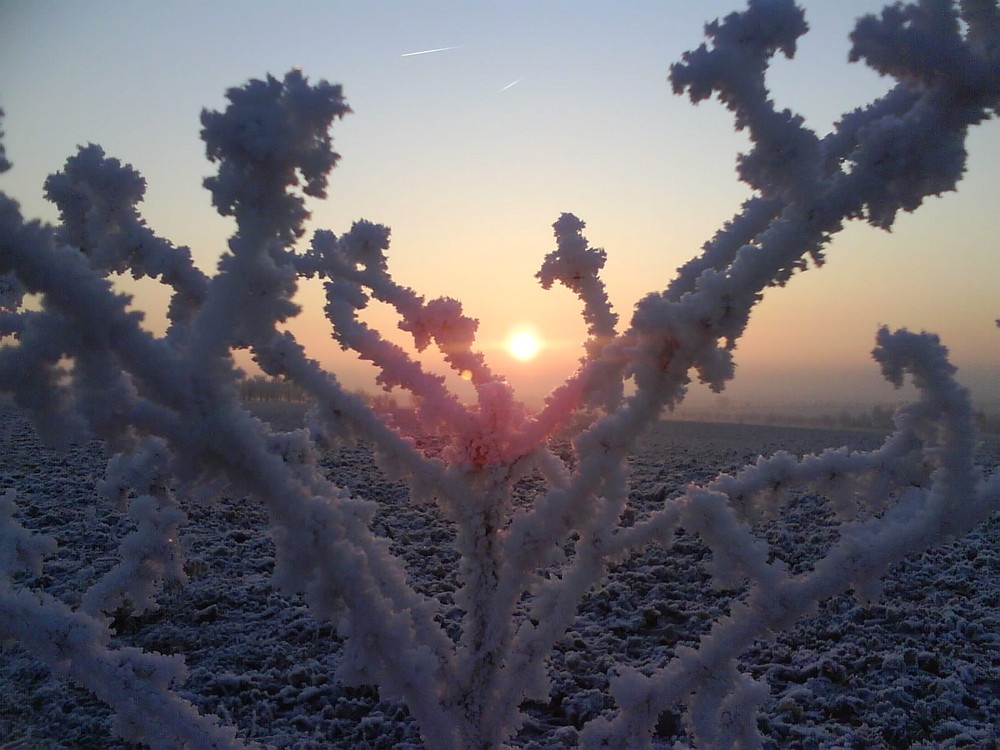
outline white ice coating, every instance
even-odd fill
[[[972,528],[1000,506],[1000,478],[983,474],[972,462],[976,439],[969,401],[935,336],[881,329],[874,354],[889,381],[913,380],[921,400],[896,414],[897,429],[880,449],[863,455],[835,449],[800,459],[783,452],[672,498],[636,524],[621,524],[628,502],[626,457],[645,428],[682,401],[692,376],[721,391],[734,374],[733,350],[765,290],[822,261],[825,244],[851,218],[888,229],[898,211],[913,211],[928,196],[954,189],[965,167],[964,135],[1000,108],[1000,14],[996,2],[925,0],[858,21],[851,55],[898,82],[885,97],[845,115],[832,133],[819,138],[793,112],[776,110],[765,86],[768,63],[779,50],[790,58],[808,25],[792,0],[750,0],[746,9],[706,26],[708,41],[671,68],[672,86],[696,102],[717,95],[754,143],[737,170],[756,193],[664,290],[641,299],[624,331],[599,278],[607,253],[588,244],[581,219],[565,213],[554,224],[556,246],[537,275],[544,288],[560,282],[580,297],[588,333],[579,368],[531,415],[475,347],[477,325],[452,298],[428,300],[394,281],[388,270],[389,229],[361,220],[342,236],[318,230],[305,253],[295,250],[307,215],[303,195],[324,198],[328,173],[338,162],[328,130],[349,111],[339,85],[311,84],[299,71],[230,89],[225,111],[202,113],[202,137],[219,174],[204,181],[218,210],[238,223],[214,277],[194,267],[190,252],[152,234],[136,209],[146,187],[143,178],[93,144],[81,148],[44,187],[61,214],[58,228],[24,219],[16,202],[0,194],[0,332],[16,342],[0,350],[0,388],[33,416],[41,435],[55,444],[96,435],[115,452],[103,488],[112,500],[128,499],[137,530],[121,541],[121,562],[89,591],[76,611],[13,576],[37,572],[50,545],[19,526],[11,493],[0,500],[0,636],[17,638],[58,675],[81,681],[114,708],[120,736],[156,747],[240,747],[235,735],[170,692],[184,672],[178,659],[109,648],[105,613],[126,600],[139,610],[156,607],[156,589],[166,580],[183,580],[177,541],[185,519],[176,497],[208,500],[222,492],[243,494],[266,507],[276,548],[275,584],[303,594],[317,617],[332,619],[347,643],[339,675],[406,702],[429,748],[500,749],[522,724],[521,703],[548,693],[544,661],[610,563],[649,543],[668,544],[678,526],[698,534],[712,551],[712,575],[721,586],[749,581],[749,592],[699,642],[650,675],[621,668],[613,686],[616,711],[593,721],[580,733],[583,747],[647,748],[659,714],[680,702],[691,741],[699,748],[761,748],[755,717],[768,687],[737,671],[737,658],[753,641],[788,627],[822,600],[847,589],[872,597],[890,564]],[[462,628],[455,642],[435,619],[439,602],[412,590],[403,564],[368,527],[374,510],[320,474],[313,439],[367,439],[387,472],[408,482],[415,502],[435,501],[457,530]],[[323,370],[279,324],[295,316],[298,278],[323,277],[333,338],[379,368],[379,384],[415,394],[422,427],[451,437],[441,458],[429,458]],[[788,488],[797,484],[825,494],[842,522],[840,540],[810,573],[793,575],[773,561],[752,524],[779,511]],[[248,349],[265,372],[291,381],[314,399],[319,434],[275,433],[238,402],[233,349]],[[413,356],[357,317],[372,298],[393,306],[419,352],[432,345],[476,387],[476,404],[466,406]],[[166,336],[146,333],[107,278],[121,272],[158,279],[173,290]],[[574,463],[566,467],[548,441],[583,409],[594,417],[574,436]],[[549,487],[520,508],[511,501],[514,482],[537,468]],[[39,310],[23,306],[28,293],[43,300]],[[11,166],[0,149],[0,172]]]

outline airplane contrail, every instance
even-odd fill
[[[521,77],[510,83],[505,86],[499,90],[499,94],[509,89],[524,80],[525,77]]]
[[[450,46],[448,47],[438,48],[419,51],[404,53],[399,56],[403,57],[414,56],[427,54],[456,49],[458,48],[454,46]]]

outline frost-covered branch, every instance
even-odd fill
[[[82,681],[116,709],[122,737],[177,747],[237,747],[237,739],[169,692],[184,673],[175,659],[111,649],[104,615],[126,602],[138,612],[155,606],[163,582],[185,580],[180,555],[187,503],[210,502],[223,493],[245,495],[265,508],[275,549],[275,585],[303,596],[317,618],[333,621],[346,644],[337,675],[407,703],[429,748],[500,748],[523,724],[522,703],[548,694],[546,660],[609,565],[650,544],[669,545],[678,527],[699,536],[712,552],[710,571],[717,586],[747,589],[699,643],[647,675],[621,668],[612,689],[618,708],[586,727],[584,747],[647,747],[659,714],[681,702],[690,738],[700,747],[761,747],[755,716],[767,686],[737,671],[736,660],[753,641],[788,627],[824,599],[848,589],[872,597],[889,564],[967,530],[997,510],[1000,479],[975,467],[971,405],[935,337],[880,330],[875,356],[891,383],[911,376],[922,397],[897,413],[897,431],[870,454],[831,449],[802,459],[783,451],[675,497],[659,493],[660,508],[630,524],[627,458],[645,431],[684,398],[693,376],[720,391],[735,374],[734,351],[765,291],[822,262],[828,240],[853,218],[887,230],[900,210],[915,211],[926,197],[954,188],[965,167],[964,136],[1000,108],[1000,14],[995,3],[923,1],[859,21],[851,55],[898,81],[886,97],[848,114],[823,138],[769,99],[766,75],[773,54],[793,56],[806,19],[791,0],[750,0],[746,10],[706,26],[708,41],[671,68],[673,89],[697,102],[717,96],[754,144],[738,161],[738,174],[755,194],[665,289],[641,299],[623,330],[600,277],[607,253],[590,246],[579,218],[565,213],[553,224],[556,245],[536,275],[544,289],[560,283],[579,298],[588,333],[578,367],[532,415],[476,347],[477,322],[451,297],[427,300],[388,273],[389,229],[361,220],[340,237],[320,229],[301,252],[308,198],[325,198],[328,174],[337,163],[329,128],[350,111],[337,84],[311,83],[298,71],[229,90],[223,112],[202,112],[202,137],[219,173],[204,180],[216,209],[238,225],[212,276],[194,266],[190,252],[154,235],[137,210],[146,186],[142,177],[92,144],[81,148],[45,186],[60,213],[58,228],[26,220],[15,201],[0,195],[0,333],[13,341],[0,350],[0,389],[33,416],[42,436],[54,443],[98,436],[113,452],[103,493],[128,507],[136,529],[120,542],[120,563],[84,593],[78,610],[33,589],[21,570],[38,571],[45,545],[15,522],[12,496],[1,501],[0,633],[18,638],[55,672]],[[402,559],[371,528],[375,504],[354,497],[325,475],[316,459],[328,440],[367,440],[387,474],[407,482],[414,503],[433,503],[455,530],[458,631],[444,627],[440,601],[415,589]],[[429,457],[313,361],[284,325],[296,315],[299,279],[322,278],[332,339],[378,369],[377,383],[413,394],[422,428],[448,441],[439,457]],[[793,486],[822,494],[842,522],[840,540],[809,574],[792,575],[771,556],[757,525],[778,513]],[[315,431],[277,432],[240,405],[233,350],[246,349],[265,373],[290,380],[312,399]],[[110,279],[120,273],[157,278],[172,289],[168,333],[159,338],[144,329]],[[363,322],[361,313],[373,299],[392,306],[413,343],[412,352]],[[419,358],[432,344],[475,389],[475,404],[465,404]],[[597,418],[574,436],[568,464],[549,443],[583,409]],[[525,501],[515,489],[527,477],[543,488]]]
[[[215,717],[200,715],[194,706],[169,692],[170,685],[185,680],[183,658],[149,654],[134,648],[111,649],[107,647],[111,634],[102,623],[82,611],[75,612],[54,597],[13,588],[13,575],[24,572],[37,576],[41,574],[43,558],[55,550],[54,539],[31,534],[14,520],[15,504],[13,491],[9,491],[0,498],[0,635],[5,639],[14,638],[25,648],[48,665],[55,675],[85,686],[115,710],[114,726],[117,734],[128,741],[143,741],[153,748],[208,748],[240,750],[257,745],[245,745],[237,739],[235,731],[221,726]]]
[[[630,738],[647,737],[660,712],[679,701],[688,703],[691,733],[701,747],[716,747],[733,735],[721,730],[729,698],[735,699],[742,680],[733,667],[734,660],[756,640],[768,637],[811,611],[816,603],[851,588],[862,598],[877,598],[879,581],[891,565],[938,542],[962,535],[1000,509],[995,475],[988,482],[972,460],[976,437],[968,392],[953,381],[954,370],[936,336],[881,329],[875,354],[888,378],[899,386],[907,373],[921,392],[921,400],[899,414],[900,429],[878,450],[857,456],[834,450],[796,460],[786,452],[745,469],[736,477],[722,476],[707,488],[693,487],[646,524],[671,532],[675,523],[700,536],[713,552],[711,571],[719,585],[732,589],[749,580],[747,599],[733,605],[729,616],[717,622],[695,649],[680,649],[672,663],[648,677],[627,670],[613,689],[622,711],[613,723],[595,722],[586,736],[585,747],[646,747]],[[841,540],[808,573],[791,577],[779,561],[768,562],[768,548],[740,518],[742,509],[760,493],[773,496],[799,483],[830,496],[843,515],[845,486],[853,488],[853,515],[841,528]],[[868,478],[896,456],[906,465],[911,452],[918,453],[929,469],[923,476],[896,481],[892,471],[882,471],[879,482]],[[650,531],[639,526],[624,533],[644,539]],[[867,510],[887,508],[881,516],[868,515]],[[667,515],[673,524],[664,526],[659,516]],[[919,412],[921,425],[911,424]],[[659,538],[668,544],[668,533]]]

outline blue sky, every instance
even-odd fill
[[[21,201],[25,214],[53,220],[56,213],[41,199],[41,184],[79,144],[94,141],[144,174],[149,186],[143,212],[156,232],[193,249],[198,265],[211,270],[233,226],[213,212],[200,180],[212,172],[198,137],[200,109],[222,107],[225,88],[299,65],[310,78],[340,82],[355,113],[336,125],[333,137],[343,160],[332,176],[328,202],[313,204],[313,225],[341,233],[358,217],[383,222],[394,230],[390,264],[399,279],[427,296],[457,296],[481,322],[480,346],[528,398],[551,386],[573,366],[583,334],[575,298],[562,290],[542,291],[532,277],[552,245],[551,224],[565,210],[587,221],[589,238],[608,250],[607,285],[618,310],[625,318],[640,295],[665,286],[679,266],[736,210],[749,191],[733,175],[734,156],[747,145],[719,104],[695,105],[671,94],[666,78],[670,63],[701,42],[703,23],[742,7],[738,0],[638,2],[180,2],[162,3],[5,0],[0,6],[0,92],[7,152],[15,168],[0,178],[1,188]],[[734,399],[893,399],[868,356],[878,324],[938,330],[982,399],[997,386],[1000,259],[995,251],[1000,222],[995,206],[1000,166],[997,125],[988,122],[970,140],[970,172],[958,195],[932,200],[918,215],[902,217],[892,235],[854,224],[830,247],[828,267],[805,274],[764,299],[738,352],[740,372],[729,396]],[[889,82],[846,60],[854,17],[880,9],[878,1],[802,2],[811,26],[794,61],[776,61],[770,79],[774,100],[803,114],[810,125],[825,133],[838,115],[885,92]],[[360,386],[368,374],[337,353],[318,314],[309,314],[296,328],[315,354]],[[546,347],[531,363],[515,363],[500,348],[510,329],[534,326]],[[135,288],[140,309],[164,306],[154,287]],[[305,289],[303,303],[318,307],[318,289]],[[440,47],[455,48],[427,55],[402,55]]]

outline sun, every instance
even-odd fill
[[[526,361],[535,357],[538,353],[541,347],[540,342],[536,335],[529,331],[522,330],[513,333],[508,339],[506,344],[508,352],[515,358],[522,361]]]

